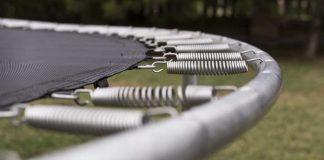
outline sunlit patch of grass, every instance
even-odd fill
[[[324,156],[323,147],[324,149],[324,140],[321,135],[324,135],[324,129],[322,126],[324,119],[324,107],[323,103],[324,89],[324,73],[323,71],[324,63],[323,59],[307,61],[296,59],[290,60],[279,60],[281,66],[283,71],[284,83],[280,96],[273,108],[256,127],[219,152],[206,159],[224,160],[231,159],[241,160],[252,159],[261,159],[265,160],[282,159],[300,160],[309,159],[322,159]]]

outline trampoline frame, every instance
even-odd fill
[[[248,61],[248,65],[257,73],[254,79],[253,79],[234,92],[225,96],[218,100],[203,104],[181,114],[180,116],[163,121],[137,129],[101,138],[60,151],[32,158],[30,159],[45,160],[70,159],[83,160],[94,159],[98,160],[109,159],[166,159],[188,160],[201,158],[220,149],[250,128],[265,115],[277,98],[282,84],[282,76],[280,68],[277,62],[267,53],[247,43],[233,39],[216,35],[202,33],[201,37],[210,37],[216,39],[220,39],[222,43],[234,44],[230,47],[235,51],[241,52],[251,50],[255,52],[251,54],[245,54],[243,58]],[[183,85],[192,84],[196,84],[196,80],[195,76],[184,76],[183,81]]]

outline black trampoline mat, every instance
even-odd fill
[[[55,91],[68,90],[78,88],[87,84],[91,84],[103,78],[108,77],[125,70],[144,59],[147,49],[140,43],[136,41],[128,39],[123,39],[116,37],[107,37],[99,35],[91,35],[63,32],[19,30],[15,29],[0,28],[0,106],[5,106],[17,103],[30,101],[44,96]]]

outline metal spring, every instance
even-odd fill
[[[159,36],[155,36],[154,39],[156,41],[160,41],[173,40],[188,39],[196,37],[200,35],[200,33],[198,32],[194,32],[192,33],[181,33],[173,35],[167,35]]]
[[[80,27],[80,25],[74,24],[58,24],[54,29],[54,31],[59,32],[77,32]]]
[[[229,45],[227,44],[209,44],[205,45],[182,45],[176,46],[174,47],[175,51],[175,52],[179,53],[190,52],[212,52],[223,51],[227,51],[231,49]]]
[[[108,35],[118,35],[126,33],[131,31],[132,29],[132,27],[130,26],[110,26],[107,31]]]
[[[175,56],[176,60],[179,61],[239,61],[243,60],[242,56],[240,52],[220,52],[212,53],[214,52],[208,53],[208,52],[206,53],[181,53],[177,54],[173,53],[168,53],[164,54],[164,57],[173,56]]]
[[[93,25],[86,25],[79,27],[77,31],[78,33],[83,34],[97,34],[95,33],[102,35],[106,35],[108,34],[108,30],[109,26],[105,26]]]
[[[119,32],[118,36],[125,37],[136,37],[136,35],[139,35],[144,34],[150,32],[155,32],[156,30],[156,28],[143,28],[135,27],[137,28],[132,28],[132,29],[126,32]]]
[[[25,111],[25,122],[31,126],[38,128],[46,129],[69,132],[77,133],[102,135],[105,134],[122,130],[134,128],[141,126],[145,123],[145,116],[144,112],[140,111],[130,110],[123,110],[103,108],[95,108],[73,107],[51,106],[39,106],[35,107],[27,107]]]
[[[178,30],[174,29],[173,30],[161,29],[156,30],[158,31],[152,32],[148,32],[144,34],[141,35],[137,35],[137,38],[141,38],[139,39],[142,43],[143,42],[149,41],[154,39],[154,37],[161,36],[166,36],[174,34],[177,34]]]
[[[149,32],[139,33],[137,33],[133,35],[137,38],[145,38],[143,39],[155,36],[158,36],[169,35],[173,33],[175,33],[174,30],[158,29],[156,29]]]
[[[248,68],[245,61],[174,61],[168,61],[167,64],[167,72],[171,74],[181,74],[202,75],[225,75],[243,73],[248,71]]]
[[[28,29],[33,30],[54,30],[57,25],[56,23],[47,22],[33,21],[29,24]]]
[[[153,87],[150,86],[146,87],[129,87],[111,87],[104,89],[94,91],[92,97],[92,102],[96,105],[107,105],[107,104],[119,106],[136,107],[146,107],[169,106],[176,106],[180,104],[179,98],[177,96],[181,90],[181,88],[176,91],[174,87],[170,86],[165,86],[159,87],[161,86]]]
[[[30,21],[24,20],[13,19],[9,19],[5,18],[7,19],[1,19],[0,24],[0,26],[10,28],[23,28],[23,29],[27,27],[30,23]]]
[[[127,87],[119,86],[121,87],[98,88],[90,93],[91,100],[94,105],[109,106],[113,105],[117,105],[123,107],[149,107],[162,106],[160,109],[168,110],[175,109],[170,107],[177,107],[180,103],[183,108],[189,107],[201,104],[212,100],[216,98],[217,92],[223,90],[232,91],[236,89],[236,87],[230,86],[216,86],[194,85],[188,85],[184,87],[182,86],[174,87],[168,86],[162,87],[158,86],[158,87]],[[149,108],[148,111],[158,109],[158,108]],[[136,88],[139,92],[133,92]],[[139,93],[140,89],[144,92]],[[164,105],[170,106],[168,107]]]
[[[198,38],[194,39],[189,39],[173,40],[169,40],[164,43],[167,45],[185,45],[200,44],[209,44],[214,42],[213,39],[209,38]]]

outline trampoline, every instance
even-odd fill
[[[0,47],[1,53],[0,66],[0,98],[0,106],[10,105],[16,103],[20,103],[36,99],[44,96],[55,91],[76,89],[88,84],[94,83],[99,80],[113,75],[129,68],[133,65],[141,61],[145,58],[145,53],[147,49],[141,44],[135,41],[113,37],[105,37],[101,35],[89,35],[65,32],[41,31],[16,29],[0,28]]]
[[[13,118],[15,122],[25,123],[31,127],[77,134],[84,134],[105,135],[101,138],[60,151],[35,157],[30,159],[100,159],[199,159],[223,147],[252,126],[268,111],[278,96],[282,81],[280,68],[275,60],[265,52],[247,43],[226,37],[194,31],[184,31],[172,29],[94,25],[65,24],[2,18],[0,22],[0,88],[0,98],[0,118]],[[169,74],[178,74],[183,75],[183,84],[179,86],[118,86],[110,87],[105,79],[128,69],[138,70],[147,69],[157,72],[164,70]],[[256,76],[243,86],[222,86],[202,85],[197,82],[197,75],[204,76],[223,76],[235,74],[244,74],[251,69],[256,72]],[[73,100],[78,105],[85,105],[86,107],[55,105],[30,104],[26,103],[44,97]],[[223,90],[230,91],[226,96],[219,96],[218,92]],[[94,84],[94,89],[84,88],[84,85]],[[155,116],[163,116],[162,120],[156,121]],[[87,94],[89,98],[84,100],[81,94]],[[87,107],[90,101],[96,107]]]

